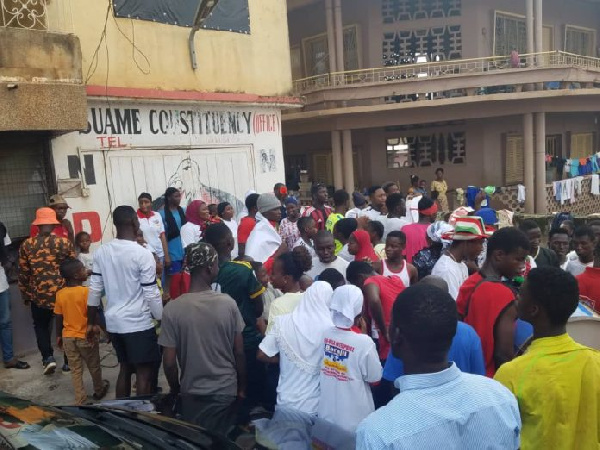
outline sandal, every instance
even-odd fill
[[[30,367],[30,366],[27,362],[18,360],[15,360],[15,361],[3,364],[6,369],[18,369],[22,370],[31,368]]]
[[[110,384],[108,380],[103,380],[103,384],[101,392],[98,394],[94,393],[93,396],[94,400],[98,400],[96,401],[103,399],[106,395],[108,391]]]

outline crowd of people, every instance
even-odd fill
[[[546,248],[539,223],[530,219],[499,229],[497,213],[489,207],[448,209],[447,186],[440,168],[429,194],[416,178],[405,197],[394,182],[370,188],[366,194],[335,191],[331,203],[326,185],[314,184],[311,204],[304,206],[279,182],[269,194],[247,193],[244,211],[235,211],[230,203],[211,205],[196,199],[184,207],[180,190],[169,187],[163,195],[164,207],[154,212],[151,194],[140,193],[138,209],[121,205],[111,213],[117,237],[92,251],[88,233],[75,234],[65,215],[69,206],[61,196],[52,196],[49,207],[38,209],[31,233],[19,249],[19,290],[31,312],[45,375],[53,374],[57,367],[50,335],[55,320],[58,347],[64,350],[63,371],[72,373],[76,404],[88,402],[82,381],[84,365],[92,376],[95,400],[105,397],[110,383],[101,376],[98,339],[110,340],[121,367],[115,388],[117,399],[131,396],[133,374],[138,395],[156,394],[161,366],[172,394],[211,396],[225,409],[236,401],[242,404],[240,419],[246,423],[261,412],[287,408],[324,420],[356,436],[356,448],[594,448],[599,445],[600,427],[600,355],[570,338],[565,326],[572,315],[596,316],[600,306],[600,221],[575,228],[570,220],[554,221]],[[1,334],[5,367],[29,368],[26,363],[14,359],[6,333]]]

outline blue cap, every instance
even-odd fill
[[[482,208],[475,213],[475,215],[482,218],[483,220],[485,225],[493,226],[497,224],[498,222],[497,213],[494,209],[485,207],[487,208]]]

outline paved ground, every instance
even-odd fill
[[[52,375],[43,375],[40,355],[37,351],[28,353],[23,359],[32,366],[27,370],[5,369],[0,363],[0,391],[8,393],[17,397],[48,405],[64,405],[73,404],[74,396],[70,374],[63,374],[60,368],[62,364],[62,352],[55,350],[55,357],[57,361],[57,371]],[[115,388],[118,372],[117,360],[111,344],[100,344],[100,354],[102,361],[103,378],[110,382],[110,388],[106,399],[115,399]],[[90,399],[93,392],[91,378],[87,370],[84,374],[84,382]],[[168,388],[162,369],[159,376],[159,384],[166,392]]]

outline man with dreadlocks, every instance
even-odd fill
[[[188,293],[169,303],[164,310],[159,344],[163,347],[163,359],[164,371],[172,393],[191,394],[197,396],[215,396],[224,397],[224,404],[230,404],[238,397],[245,397],[246,374],[243,339],[242,334],[245,324],[236,303],[229,295],[216,292],[211,289],[211,285],[217,278],[219,271],[218,252],[209,244],[201,242],[189,245],[186,249],[185,260],[191,275],[190,289]],[[179,376],[178,364],[182,368]]]

